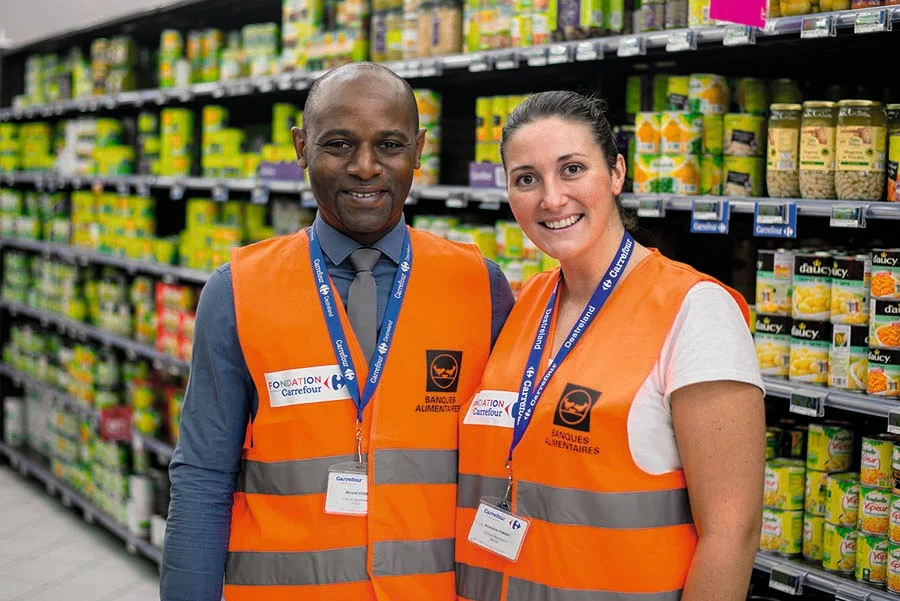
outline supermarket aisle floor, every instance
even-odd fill
[[[22,477],[11,470],[7,464],[0,464],[0,601],[158,601],[158,571],[154,564],[144,558],[127,554],[124,543],[98,526],[86,524],[76,511],[64,508],[58,498],[50,497],[37,482]]]

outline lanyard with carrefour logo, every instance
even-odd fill
[[[510,504],[513,479],[512,462],[513,453],[528,428],[538,402],[549,381],[595,318],[614,290],[632,254],[635,244],[633,239],[626,231],[613,261],[569,335],[549,365],[546,372],[535,388],[535,382],[545,346],[559,290],[558,279],[544,313],[524,371],[517,404],[518,408],[513,431],[513,437],[507,461],[508,484],[503,500],[487,497],[482,497],[468,535],[468,541],[513,562],[517,561],[530,525],[530,520],[510,512]]]
[[[309,247],[312,269],[317,285],[321,307],[329,333],[335,356],[339,364],[341,372],[357,411],[358,428],[362,424],[364,410],[373,397],[382,376],[408,285],[412,263],[412,251],[409,232],[405,229],[405,236],[401,256],[403,257],[396,273],[381,327],[380,336],[370,368],[368,378],[361,393],[356,380],[357,374],[334,298],[333,287],[326,271],[324,256],[314,226],[309,229]]]

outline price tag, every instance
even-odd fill
[[[170,189],[170,199],[172,200],[179,201],[183,199],[185,192],[185,185],[182,183],[174,183]]]
[[[257,88],[260,93],[266,94],[271,92],[274,90],[274,86],[272,80],[268,79],[264,79],[257,82]]]
[[[730,204],[728,200],[718,199],[716,200],[694,200],[692,206],[691,232],[696,233],[719,234],[729,234],[730,210]]]
[[[790,412],[811,417],[820,417],[824,416],[825,410],[825,400],[828,393],[822,392],[792,392],[789,407]]]
[[[211,95],[214,98],[221,98],[225,96],[226,92],[224,85],[219,85],[212,90]]]
[[[466,208],[468,205],[468,201],[465,192],[451,192],[448,196],[445,202],[445,206],[449,208],[460,209]]]
[[[130,193],[130,188],[128,182],[118,182],[116,186],[116,190],[118,195],[123,196],[128,196]]]
[[[306,208],[311,208],[315,209],[318,206],[314,195],[311,191],[305,191],[301,193],[301,207]]]
[[[732,25],[727,27],[725,37],[722,44],[727,47],[731,47],[747,45],[754,45],[756,42],[756,28],[748,26],[738,25]]]
[[[663,218],[665,215],[665,205],[666,199],[661,197],[646,197],[639,199],[637,213],[638,217],[647,218]]]
[[[890,411],[888,415],[888,422],[887,429],[888,433],[893,434],[900,435],[900,408],[896,411]]]
[[[666,52],[677,52],[689,50],[696,50],[697,46],[696,38],[693,31],[687,30],[681,30],[669,34],[667,41],[666,48]]]
[[[81,179],[77,177],[71,180],[71,185],[73,189],[78,190],[82,187],[83,183]]]
[[[548,48],[535,48],[525,51],[526,61],[529,67],[545,67],[548,63]]]
[[[754,211],[754,236],[761,237],[790,238],[797,238],[797,208],[795,203],[788,203],[778,204],[756,203]]]
[[[511,70],[519,67],[519,56],[515,51],[502,54],[496,55],[494,59],[494,66],[496,70]]]
[[[866,228],[866,217],[867,207],[847,207],[833,206],[830,222],[830,227],[851,228]]]
[[[263,205],[267,203],[269,199],[269,186],[266,184],[259,184],[252,189],[251,196],[251,203],[259,205]]]
[[[601,42],[581,42],[576,46],[575,53],[575,61],[582,62],[600,60],[604,59],[604,49]]]
[[[832,15],[822,17],[806,17],[802,19],[801,34],[801,39],[814,39],[832,37],[836,35],[836,24]]]
[[[212,199],[217,202],[226,202],[229,198],[229,190],[227,184],[220,182],[213,186],[211,193]]]
[[[622,57],[630,57],[644,55],[646,51],[644,40],[642,37],[632,36],[623,39],[620,44],[617,50],[617,56]]]
[[[479,56],[475,57],[468,67],[469,72],[474,73],[489,71],[491,68],[491,63],[489,58],[483,54]]]
[[[554,45],[549,48],[547,58],[547,64],[554,65],[572,62],[573,58],[573,49],[571,46],[559,45]]]
[[[882,32],[891,31],[892,27],[892,22],[889,13],[889,9],[881,9],[879,10],[862,12],[858,14],[854,27],[854,34],[860,34]]]
[[[775,590],[794,596],[802,595],[804,574],[798,571],[782,567],[773,568],[770,576],[769,587]]]
[[[432,61],[420,61],[419,76],[422,77],[438,77],[442,75],[443,71],[443,63],[438,60]]]
[[[168,99],[167,95],[162,91],[157,91],[153,96],[153,101],[158,105],[164,105],[167,103]]]
[[[149,183],[145,181],[140,181],[136,186],[135,190],[136,195],[140,197],[147,198],[151,196],[151,192]]]

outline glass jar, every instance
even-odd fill
[[[384,10],[373,13],[371,20],[371,60],[374,62],[383,62],[388,60],[387,41],[388,36],[387,23],[387,14]]]
[[[418,58],[418,28],[419,26],[417,13],[404,14],[402,45],[402,59],[407,60]]]
[[[877,201],[882,199],[885,186],[887,128],[887,115],[883,105],[879,102],[864,100],[844,100],[838,103],[838,117],[836,135],[836,157],[835,188],[838,200],[860,200]]]
[[[800,156],[799,181],[801,197],[807,199],[834,199],[836,195],[834,184],[835,166],[835,142],[837,119],[837,103],[828,101],[808,101],[803,104],[803,111],[800,138]]]
[[[770,96],[773,103],[803,103],[802,94],[798,85],[792,79],[783,78],[772,81],[771,88],[771,92]]]
[[[431,2],[424,2],[420,6],[417,12],[418,17],[417,50],[417,57],[422,58],[431,56],[432,40],[435,14],[434,13],[435,4]]]
[[[462,6],[455,0],[443,0],[434,4],[434,16],[430,52],[431,56],[443,56],[460,53],[462,49]]]
[[[799,141],[803,107],[798,104],[773,104],[770,108],[768,131],[767,164],[766,180],[769,196],[779,198],[799,198]]]
[[[887,200],[893,202],[900,202],[900,167],[900,104],[891,104],[887,105],[888,129],[888,152],[887,175]]]
[[[403,56],[404,13],[402,9],[392,9],[386,13],[386,57],[388,61],[397,61],[402,60]]]

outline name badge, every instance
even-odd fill
[[[366,465],[359,466],[355,463],[343,463],[334,465],[329,468],[325,507],[325,513],[343,515],[367,515],[367,490],[368,478]]]
[[[502,509],[497,506],[500,500],[481,499],[476,516],[467,539],[474,544],[514,562],[518,559],[530,521]]]

